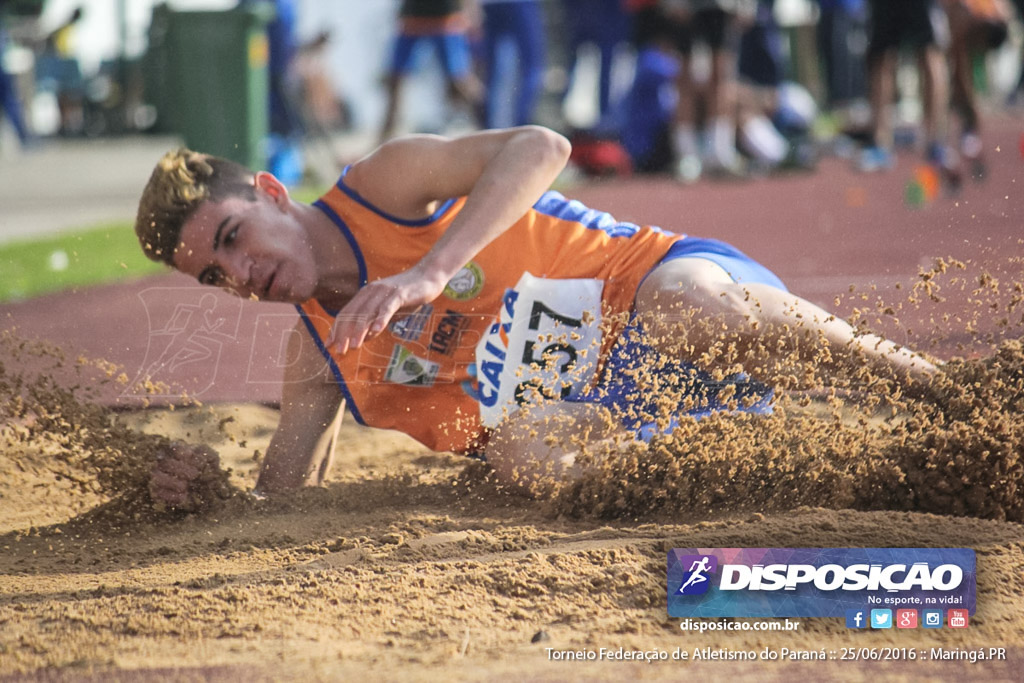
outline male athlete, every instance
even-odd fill
[[[333,432],[345,404],[360,423],[405,432],[432,449],[484,455],[499,477],[510,483],[529,484],[542,472],[572,476],[575,452],[565,437],[584,433],[597,440],[624,431],[645,439],[643,420],[631,414],[638,391],[629,363],[642,353],[668,353],[676,360],[701,364],[721,350],[767,349],[818,359],[824,346],[835,368],[863,368],[909,386],[934,370],[924,358],[873,335],[857,335],[849,325],[788,291],[774,274],[727,244],[622,222],[547,190],[570,156],[567,140],[546,128],[528,127],[486,131],[455,139],[420,134],[390,141],[346,169],[336,185],[311,206],[293,201],[276,177],[186,149],[168,153],[157,165],[141,199],[136,227],[143,251],[206,284],[225,288],[243,297],[296,304],[300,314],[283,387],[280,424],[268,448],[256,488],[267,495],[321,482],[334,453]],[[171,505],[184,500],[203,450],[181,446],[155,470],[150,492]],[[770,390],[734,371],[729,378],[746,398],[739,410],[761,408]],[[743,368],[763,382],[775,381],[768,364],[749,362]]]

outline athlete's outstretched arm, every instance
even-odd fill
[[[439,296],[448,281],[461,267],[526,213],[551,184],[564,167],[571,149],[567,139],[544,127],[528,126],[504,130],[486,131],[455,139],[424,135],[412,136],[389,142],[353,166],[346,177],[347,184],[374,205],[391,214],[410,219],[429,217],[439,201],[466,195],[466,202],[444,235],[415,267],[403,273],[368,284],[341,310],[328,344],[342,352],[360,345],[367,335],[379,334],[397,312],[408,311]]]
[[[300,321],[292,332],[288,345],[288,365],[282,390],[281,419],[269,446],[261,469],[256,487],[257,492],[271,494],[321,483],[332,461],[345,402],[336,383],[327,369],[325,360]]]
[[[288,346],[289,359],[295,359],[286,370],[282,398],[281,420],[268,448],[256,487],[256,492],[273,494],[321,483],[332,461],[344,406],[344,402],[333,378],[325,374],[325,361],[300,322],[293,331]],[[208,446],[175,441],[169,444],[159,456],[150,474],[149,491],[153,502],[174,508],[190,510],[197,505],[190,488],[203,474],[219,468],[219,455]]]

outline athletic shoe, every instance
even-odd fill
[[[962,156],[969,164],[972,179],[978,182],[983,181],[987,175],[987,167],[984,161],[983,154],[983,144],[980,136],[973,132],[967,132],[962,135],[960,142],[960,152]]]
[[[688,184],[696,182],[700,178],[703,168],[701,161],[696,155],[685,155],[677,162],[675,170],[675,175],[676,179],[684,183]]]
[[[714,152],[709,152],[706,156],[703,164],[705,173],[710,176],[720,179],[744,179],[748,177],[747,170],[743,158],[735,151],[730,154],[718,154]]]
[[[870,173],[888,170],[892,168],[894,160],[891,152],[884,148],[876,146],[871,146],[862,150],[857,160],[857,167],[861,172]]]
[[[938,171],[942,180],[946,193],[950,195],[955,194],[960,190],[962,183],[962,175],[959,156],[953,149],[940,143],[936,142],[930,145],[926,156],[928,163]]]

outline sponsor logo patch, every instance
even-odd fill
[[[449,281],[443,291],[444,295],[453,300],[462,301],[471,299],[479,295],[483,288],[485,279],[483,270],[477,263],[470,261],[457,272]]]
[[[415,341],[420,337],[430,319],[433,312],[433,306],[429,304],[425,304],[408,316],[393,321],[390,326],[391,333],[398,338],[407,341]]]
[[[396,344],[393,349],[385,377],[386,381],[411,386],[430,386],[434,384],[440,368],[439,364],[416,356],[403,346]]]
[[[432,333],[429,348],[433,352],[449,355],[458,347],[461,335],[469,326],[469,319],[460,313],[448,309],[445,314],[440,320],[434,332]]]

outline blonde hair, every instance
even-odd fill
[[[221,201],[232,196],[240,196],[251,201],[255,199],[253,172],[241,165],[229,160],[181,148],[166,153],[156,165],[142,194],[135,223],[135,231],[146,257],[173,266],[173,255],[180,241],[180,233],[184,224],[197,208],[205,201]]]

